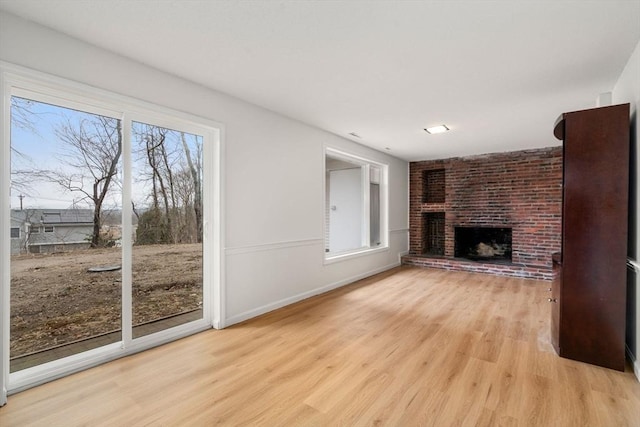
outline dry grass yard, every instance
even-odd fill
[[[438,270],[401,267],[323,295],[315,297],[220,331],[208,331],[10,396],[8,405],[0,410],[1,426],[212,426],[516,426],[571,427],[582,426],[619,427],[640,425],[640,384],[631,371],[619,372],[557,357],[549,341],[550,312],[546,282]]]
[[[11,356],[14,357],[120,329],[121,297],[121,271],[94,273],[86,271],[91,267],[121,265],[121,250],[117,248],[103,248],[53,254],[30,254],[11,257]],[[134,325],[189,310],[201,308],[202,294],[202,253],[200,244],[183,244],[179,245],[163,245],[133,246],[133,277]]]

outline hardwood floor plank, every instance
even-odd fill
[[[365,412],[376,400],[376,399],[388,386],[391,383],[392,379],[387,373],[373,370],[364,380],[357,385],[345,399],[340,402],[340,404],[332,409],[330,415],[328,425],[338,425],[353,426],[358,424],[358,421],[362,419]]]
[[[640,426],[640,386],[629,365],[626,372],[613,371],[557,357],[549,340],[550,309],[546,282],[440,270],[401,267],[219,331],[208,331],[10,396],[8,405],[0,409],[1,426],[209,426],[213,425],[300,426],[346,425],[353,426],[475,425],[498,426]]]
[[[313,391],[304,401],[305,404],[323,413],[327,414],[331,409],[350,396],[357,387],[370,375],[372,370],[367,363],[347,361],[336,371],[331,373],[329,377]]]
[[[594,405],[598,415],[598,420],[591,425],[608,426],[631,427],[637,427],[640,423],[640,405],[636,402],[627,400],[620,397],[610,395],[596,391],[592,392]]]
[[[524,374],[526,371],[526,364],[527,344],[523,342],[505,338],[500,356],[496,365],[496,374],[493,380],[493,386],[492,393],[485,404],[486,407],[506,416],[515,417],[519,417],[520,403],[522,398],[521,391],[524,390]]]
[[[418,389],[415,393],[411,393],[411,398],[408,405],[398,423],[391,425],[408,426],[438,426],[438,418],[443,411],[447,404],[449,399],[449,395],[433,389],[429,387],[423,386]]]
[[[533,374],[524,374],[524,389],[528,391],[522,396],[519,415],[520,420],[522,414],[528,414],[527,422],[531,425],[541,426],[548,425],[556,425],[558,417],[561,413],[552,414],[554,397],[551,393],[552,390],[551,385],[552,380],[546,377]]]

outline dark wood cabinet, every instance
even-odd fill
[[[563,142],[562,254],[553,254],[554,276],[550,301],[553,305],[551,331],[553,344],[560,356],[618,370],[625,370],[625,356],[626,263],[629,168],[629,103],[561,114],[554,127],[554,135]]]

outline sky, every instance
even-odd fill
[[[40,103],[34,103],[28,107],[31,113],[29,118],[33,126],[33,130],[16,124],[15,120],[12,120],[11,133],[11,167],[12,177],[11,200],[10,204],[12,209],[20,208],[19,194],[23,196],[23,208],[66,208],[72,206],[76,195],[65,193],[55,184],[44,182],[36,182],[32,179],[27,179],[29,188],[17,187],[13,183],[18,179],[13,174],[17,170],[40,168],[52,166],[52,161],[61,150],[61,146],[55,134],[54,130],[57,123],[61,123],[64,119],[64,111],[72,111]],[[12,108],[13,115],[16,109]]]
[[[22,195],[22,208],[54,208],[59,209],[74,208],[93,208],[93,204],[86,202],[83,193],[66,191],[61,185],[43,179],[39,179],[32,173],[26,179],[14,173],[20,170],[61,170],[65,172],[75,172],[78,176],[81,169],[71,167],[65,153],[69,152],[70,146],[59,137],[59,130],[64,124],[70,123],[74,129],[78,129],[81,120],[95,120],[98,116],[88,113],[48,104],[33,101],[27,105],[27,114],[18,114],[16,109],[12,107],[11,136],[11,163],[12,183],[10,204],[12,209],[19,209],[21,205],[20,196]],[[137,140],[134,135],[131,142],[134,147],[132,170],[134,181],[132,185],[132,196],[137,207],[143,207],[148,204],[150,189],[150,185],[137,178],[143,176],[143,170],[148,167],[136,152]],[[178,162],[184,161],[184,151],[177,132],[168,133],[166,143]],[[118,185],[112,185],[109,198],[105,203],[106,208],[121,208],[121,192]],[[201,144],[202,138],[188,133],[186,140],[192,153],[196,152],[195,142],[196,138]],[[118,176],[122,174],[122,157],[118,167]],[[84,189],[90,190],[91,182],[85,181]],[[22,118],[27,118],[28,126],[21,125]],[[134,132],[141,124],[133,123]],[[12,101],[20,103],[21,99],[13,97]],[[18,182],[26,182],[28,185],[14,185]]]

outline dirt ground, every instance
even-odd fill
[[[20,255],[11,257],[11,294],[10,349],[12,358],[21,355],[120,329],[121,297],[121,270],[93,273],[86,271],[92,267],[116,266],[121,264],[121,248],[100,248],[65,253]],[[161,245],[135,246],[133,250],[133,321],[134,325],[194,309],[202,308],[202,244],[181,244],[177,245]]]

